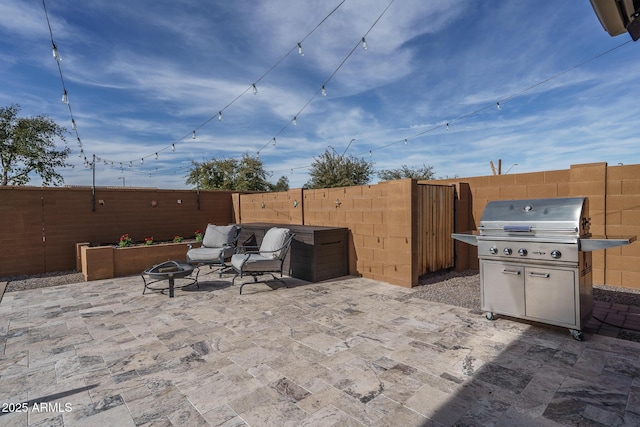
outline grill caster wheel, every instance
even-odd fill
[[[486,319],[490,320],[492,321],[497,319],[497,317],[494,313],[490,312],[486,312],[485,315]]]
[[[571,335],[574,339],[578,341],[582,341],[584,336],[582,332],[578,330],[570,329],[569,331]]]

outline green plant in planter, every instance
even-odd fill
[[[132,245],[132,240],[128,233],[125,233],[120,237],[118,245],[120,247],[127,247]]]
[[[203,238],[203,233],[199,229],[195,231],[195,238],[196,242],[202,242]]]
[[[183,237],[176,235],[175,237],[174,235],[173,241],[174,243],[178,243],[182,242],[183,238]]]
[[[145,238],[145,245],[148,246],[152,245],[154,243],[153,238],[154,237],[149,237]]]

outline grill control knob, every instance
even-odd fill
[[[510,248],[504,248],[503,251],[504,254],[507,255],[511,255],[512,253],[512,249]]]
[[[552,258],[557,259],[561,258],[562,255],[560,251],[558,250],[552,250],[550,254]]]
[[[519,255],[522,256],[527,256],[528,252],[527,249],[523,248],[520,248],[518,251]]]
[[[493,255],[497,254],[498,250],[498,248],[494,246],[491,246],[489,250],[490,254],[495,254]]]

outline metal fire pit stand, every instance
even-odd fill
[[[147,290],[158,291],[163,292],[168,289],[170,298],[174,298],[174,288],[183,288],[195,284],[199,287],[197,280],[199,269],[197,269],[195,277],[186,277],[191,275],[196,267],[187,263],[176,261],[169,261],[155,265],[140,273],[144,283],[143,296]],[[187,283],[177,286],[175,284],[175,279],[182,279],[187,280]],[[168,281],[167,285],[153,285],[164,281]],[[147,276],[152,280],[148,281],[145,276]]]

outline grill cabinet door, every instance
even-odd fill
[[[480,265],[481,269],[482,285],[482,309],[486,311],[519,317],[524,316],[525,312],[524,273],[524,267],[505,263],[486,261],[482,261]]]
[[[525,275],[526,316],[547,323],[569,326],[576,325],[576,305],[575,274],[573,270],[563,270],[559,269],[526,267]]]

